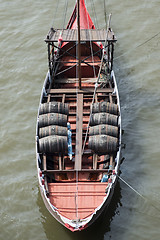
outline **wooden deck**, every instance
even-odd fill
[[[50,94],[61,94],[59,93],[68,94],[66,93],[71,94],[83,93],[85,94],[94,93],[94,90],[96,89],[92,88],[88,88],[90,89],[84,88],[80,90],[81,89],[71,88],[72,89],[67,88],[63,89],[65,88],[60,88],[58,89],[51,89],[47,92]],[[99,88],[95,91],[98,93],[113,93],[114,89],[112,88]]]
[[[106,196],[105,192],[106,186],[107,188],[107,183],[95,182],[81,182],[77,183],[48,183],[49,193],[49,197],[51,204],[53,204],[58,210],[60,214],[70,219],[74,220],[79,219],[83,219],[92,214],[97,207],[102,203],[105,196]],[[77,189],[78,187],[78,191],[77,193]]]
[[[63,42],[74,42],[78,40],[78,30],[76,29],[51,29],[48,34],[45,40],[47,42],[58,42],[60,37],[61,37]],[[88,42],[86,41],[97,42],[105,42],[107,37],[107,31],[104,29],[98,30],[100,29],[81,29],[80,31],[81,35],[81,39],[82,43],[83,41]],[[116,40],[116,39],[113,32],[109,30],[108,35],[108,41],[111,41],[115,42]]]

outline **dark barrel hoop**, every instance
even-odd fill
[[[48,113],[59,113],[67,115],[69,114],[69,105],[65,103],[57,102],[50,102],[41,104],[40,103],[39,114],[40,115]]]
[[[92,107],[92,113],[97,113],[104,112],[109,113],[114,115],[118,115],[118,105],[113,103],[102,101],[104,102],[98,102],[93,104]]]
[[[97,126],[90,127],[89,134],[90,136],[97,135],[107,135],[112,136],[117,138],[118,136],[118,127],[105,124],[101,124],[99,125],[95,125]]]
[[[67,152],[68,149],[67,136],[59,136],[55,135],[57,136],[49,136],[39,139],[39,151],[42,153],[57,153],[57,152],[62,154],[66,152]]]
[[[106,113],[95,113],[91,115],[90,124],[90,126],[93,126],[101,124],[106,124],[114,126],[118,126],[118,116],[112,114]]]
[[[54,125],[50,125],[52,126],[48,126],[43,128],[39,128],[39,138],[42,138],[47,136],[56,135],[63,136],[67,136],[68,132],[68,131],[67,127],[60,126]]]
[[[44,127],[51,125],[57,125],[66,127],[67,125],[67,115],[58,113],[47,113],[49,114],[44,114],[39,116],[39,128]]]
[[[93,150],[95,153],[100,154],[107,154],[116,153],[118,149],[118,138],[113,137],[106,135],[94,135],[89,137],[89,141],[88,148]]]

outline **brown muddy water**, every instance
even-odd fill
[[[111,25],[118,39],[115,49],[115,55],[114,68],[119,88],[122,116],[122,125],[124,130],[123,141],[126,145],[121,154],[125,159],[121,165],[121,177],[146,198],[144,199],[140,197],[124,183],[119,180],[111,206],[96,224],[87,230],[79,233],[71,233],[52,218],[45,208],[38,189],[35,154],[35,129],[37,112],[42,85],[48,68],[47,59],[47,48],[43,40],[52,24],[55,28],[61,28],[66,25],[75,3],[73,0],[24,1],[16,0],[0,0],[0,97],[1,101],[0,112],[0,173],[0,240],[45,240],[60,239],[71,240],[78,239],[109,240],[160,240],[160,124],[160,20],[160,0],[144,0],[140,1],[122,0],[106,0],[104,5],[104,0],[87,0],[87,7],[93,20],[97,27],[101,28],[105,27],[104,15],[106,5],[106,14],[112,13]],[[63,10],[67,7],[67,13]]]

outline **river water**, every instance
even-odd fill
[[[26,240],[30,239],[39,240],[63,239],[68,240],[81,239],[106,240],[110,239],[115,240],[160,240],[160,195],[159,191],[160,179],[160,81],[159,75],[160,57],[160,16],[159,12],[160,6],[160,0],[144,0],[140,1],[122,0],[106,0],[105,5],[103,0],[87,0],[87,7],[93,20],[99,28],[105,27],[104,14],[106,8],[107,15],[112,12],[112,27],[118,39],[115,49],[115,55],[114,68],[119,88],[122,116],[122,124],[124,132],[123,141],[126,146],[121,155],[125,158],[121,166],[121,177],[141,194],[143,198],[129,188],[126,184],[119,180],[111,206],[94,226],[85,231],[78,233],[71,233],[53,219],[45,208],[38,189],[35,155],[35,129],[37,112],[42,85],[48,68],[47,59],[47,48],[43,40],[52,24],[56,28],[61,28],[66,25],[74,6],[74,1],[59,0],[52,0],[42,1],[0,0],[0,93],[1,105],[0,117],[1,121],[0,130],[0,217],[0,240]],[[65,15],[65,8],[68,10]]]

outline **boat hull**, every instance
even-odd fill
[[[45,40],[48,45],[48,50],[49,70],[46,76],[42,90],[38,112],[36,131],[36,153],[38,178],[40,190],[45,206],[54,218],[72,232],[83,230],[92,225],[109,205],[113,195],[119,171],[121,146],[121,115],[118,89],[114,72],[112,69],[114,44],[116,40],[113,32],[110,27],[105,31],[96,30],[94,25],[85,6],[84,0],[80,0],[80,25],[77,32],[77,4],[75,8],[66,29],[60,30],[51,28]],[[81,32],[81,41],[79,41],[78,60],[76,55],[77,51],[77,37]],[[104,132],[104,129],[111,129],[108,131]],[[113,130],[116,129],[116,137]],[[77,65],[78,67],[78,76],[77,75]],[[101,40],[104,44],[103,48]],[[92,127],[92,134],[90,131]]]
[[[113,195],[117,180],[117,176],[119,172],[120,163],[121,143],[121,132],[120,130],[119,143],[119,149],[117,153],[116,160],[117,162],[114,175],[112,177],[112,181],[110,184],[106,185],[106,191],[105,195],[102,199],[102,200],[101,204],[97,206],[93,213],[89,216],[85,218],[80,221],[74,221],[63,216],[59,211],[51,202],[48,196],[47,195],[43,180],[42,179],[40,165],[41,165],[41,161],[40,156],[38,152],[38,148],[36,147],[37,157],[37,169],[39,182],[39,186],[42,198],[46,207],[50,213],[59,223],[63,225],[68,229],[73,232],[78,231],[80,231],[87,228],[93,224],[100,216],[103,213],[104,209],[107,209],[111,201]],[[42,92],[40,101],[40,105],[43,101],[44,96],[45,98],[46,92],[46,87],[50,81],[50,77],[49,72],[48,72],[45,79],[43,89],[42,87]],[[114,82],[115,85],[114,92],[116,94],[119,110],[119,114],[120,112],[120,106],[118,90],[114,73],[112,70],[112,75]],[[119,119],[119,126],[121,130],[121,114],[120,113]],[[38,125],[37,123],[36,135],[38,136]],[[37,141],[36,140],[36,145],[37,147],[38,146]],[[39,112],[38,115],[39,117]],[[38,124],[38,119],[37,122]],[[105,192],[105,187],[104,190]]]
[[[57,211],[59,210],[54,209],[51,205],[48,198],[47,198],[42,185],[40,183],[39,187],[42,198],[45,205],[50,214],[61,224],[72,232],[81,231],[89,227],[98,220],[105,210],[107,210],[109,206],[113,196],[115,187],[116,186],[117,178],[116,178],[114,183],[110,189],[108,197],[105,200],[101,205],[98,210],[93,213],[88,219],[83,219],[83,222],[79,222],[79,221],[72,223],[74,222],[70,220],[65,218]]]

